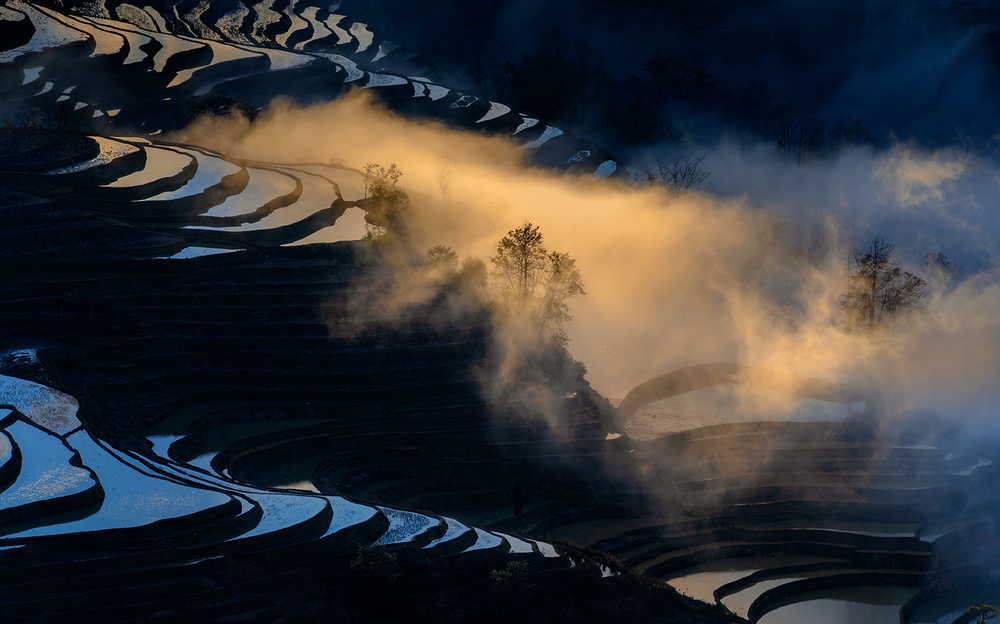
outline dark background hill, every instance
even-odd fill
[[[1000,55],[1000,8],[994,2],[873,2],[735,1],[679,2],[577,0],[550,2],[479,0],[459,4],[438,0],[418,4],[378,0],[343,4],[349,10],[383,29],[387,34],[435,59],[448,79],[543,116],[548,115],[620,150],[635,145],[678,140],[684,132],[702,139],[733,131],[768,137],[773,116],[784,107],[808,112],[829,123],[859,121],[867,132],[854,136],[841,129],[847,140],[882,141],[891,136],[933,144],[992,136]]]

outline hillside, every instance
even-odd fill
[[[289,139],[262,159],[239,143],[275,111],[355,100],[360,89],[395,116],[421,128],[459,130],[498,148],[497,170],[516,160],[531,179],[560,179],[596,197],[630,178],[625,162],[589,138],[594,132],[517,106],[531,100],[523,90],[506,100],[451,86],[457,68],[425,56],[411,41],[396,43],[380,36],[375,20],[293,0],[194,2],[141,7],[116,0],[56,3],[6,0],[0,8],[0,436],[0,615],[4,622],[298,622],[465,621],[754,622],[823,593],[873,591],[904,622],[936,621],[996,590],[998,453],[992,443],[923,413],[885,427],[854,386],[722,361],[650,373],[616,408],[589,384],[584,366],[556,343],[517,353],[493,302],[442,279],[402,230],[377,237],[378,216],[365,164],[330,151],[325,158],[283,158]],[[748,412],[735,395],[746,389],[813,400],[801,410]],[[412,233],[431,216],[430,199],[415,194]],[[440,203],[448,203],[446,171],[439,177]]]

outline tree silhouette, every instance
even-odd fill
[[[439,266],[450,272],[456,271],[458,266],[458,255],[451,247],[439,244],[430,248],[426,253],[426,257],[428,264],[435,266]]]
[[[485,287],[487,283],[488,270],[484,262],[479,257],[468,257],[464,259],[458,272],[458,276],[459,284],[468,290],[474,292]]]
[[[823,139],[823,126],[821,121],[811,108],[791,104],[785,104],[772,109],[769,125],[769,131],[778,148],[784,160],[788,161],[792,160],[801,163],[804,155],[810,150],[819,146]]]
[[[842,305],[845,311],[847,328],[854,330],[861,329],[870,330],[878,326],[892,323],[922,307],[926,292],[926,281],[899,266],[894,246],[881,237],[875,236],[862,253],[852,246],[848,254],[848,288],[842,299]]]
[[[521,312],[532,302],[537,288],[540,283],[548,261],[547,251],[543,245],[543,237],[538,228],[526,221],[522,226],[510,231],[497,243],[497,255],[489,258],[494,267],[493,274],[503,302]]]
[[[706,156],[697,157],[685,158],[680,156],[676,156],[668,162],[658,158],[657,163],[658,174],[650,174],[650,179],[655,180],[658,175],[660,184],[677,195],[690,191],[699,189],[711,173],[703,169],[701,165]]]
[[[983,603],[983,604],[972,606],[967,609],[965,613],[970,618],[965,621],[971,621],[977,624],[981,624],[994,619],[1000,617],[1000,610],[989,604]]]
[[[562,325],[571,318],[567,299],[585,293],[580,272],[573,258],[566,253],[550,252],[544,247],[542,235],[538,227],[526,221],[520,227],[510,231],[497,244],[497,254],[490,258],[493,268],[491,275],[503,305],[509,313],[520,319],[528,321],[541,336],[563,342],[567,341]]]
[[[565,253],[552,252],[547,256],[548,264],[544,279],[543,292],[536,313],[536,326],[543,335],[550,335],[564,342],[566,338],[562,328],[564,322],[572,319],[567,299],[585,293],[580,272],[575,263],[575,259]]]
[[[402,217],[409,207],[410,199],[407,193],[401,189],[397,188],[397,184],[403,173],[393,162],[389,168],[373,163],[367,163],[364,168],[366,226],[370,235],[377,238],[390,231],[399,234],[402,229]]]

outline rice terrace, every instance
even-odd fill
[[[278,0],[1,0],[0,13],[0,620],[6,622],[557,622],[966,624],[1000,618],[1000,425],[1000,151],[1000,9],[992,2],[774,2],[610,0],[430,2]]]

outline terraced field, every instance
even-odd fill
[[[782,607],[803,600],[849,600],[850,589],[861,587],[897,587],[894,621],[905,603],[933,584],[928,581],[957,566],[989,565],[993,550],[979,552],[968,541],[970,535],[991,533],[994,521],[985,491],[994,477],[987,472],[993,461],[973,455],[962,455],[906,440],[889,443],[854,423],[761,423],[718,426],[691,431],[641,445],[665,479],[670,476],[675,501],[683,506],[687,519],[650,524],[608,537],[593,536],[583,541],[587,546],[616,556],[632,569],[663,580],[689,596],[721,605],[749,621],[783,621]],[[818,603],[795,615],[800,621],[842,621],[819,610]],[[558,529],[554,535],[572,536],[573,526]]]
[[[736,365],[707,365],[668,373],[634,389],[616,411],[580,377],[551,402],[565,428],[557,436],[521,402],[484,393],[483,376],[500,365],[490,317],[484,310],[443,311],[432,301],[399,315],[357,303],[376,300],[390,277],[365,237],[367,203],[361,171],[335,164],[244,161],[199,146],[158,139],[218,103],[252,115],[279,95],[331,98],[353,86],[372,89],[397,110],[513,138],[542,165],[596,176],[623,175],[616,160],[600,148],[511,107],[434,83],[432,63],[331,8],[281,0],[248,3],[183,0],[166,10],[114,1],[67,4],[68,11],[21,0],[7,0],[0,9],[0,89],[5,115],[42,114],[53,128],[0,128],[0,554],[0,616],[5,621],[383,621],[388,617],[443,621],[542,619],[701,622],[787,622],[872,593],[893,622],[952,622],[967,604],[989,600],[996,587],[984,583],[1000,553],[994,512],[1000,461],[995,450],[928,422],[884,432],[862,408],[824,422],[734,422],[641,440],[622,435],[642,408],[654,402],[740,380]],[[840,406],[865,404],[850,388],[807,382],[799,394]]]
[[[980,543],[970,550],[969,534],[992,535],[995,520],[988,512],[995,471],[990,455],[959,454],[903,436],[889,441],[862,422],[725,424],[643,442],[612,435],[629,413],[665,394],[638,389],[609,422],[584,386],[562,407],[575,428],[565,441],[552,441],[543,423],[495,419],[470,369],[490,360],[484,319],[440,322],[416,311],[401,328],[351,316],[348,301],[378,284],[364,267],[348,262],[357,243],[285,247],[281,227],[206,226],[211,218],[256,224],[269,179],[290,210],[316,168],[232,162],[202,149],[126,138],[74,140],[52,151],[60,162],[36,164],[41,173],[9,178],[23,193],[5,198],[5,248],[3,394],[3,565],[3,613],[16,621],[39,613],[72,621],[117,621],[156,611],[186,618],[175,602],[181,592],[209,596],[221,613],[275,614],[273,605],[244,598],[274,581],[272,565],[316,561],[346,571],[358,546],[375,545],[403,554],[410,571],[433,565],[439,582],[462,588],[469,569],[495,569],[506,560],[531,559],[536,576],[571,568],[564,551],[605,563],[596,575],[635,574],[662,581],[695,599],[720,604],[739,617],[764,621],[773,608],[862,586],[905,588],[896,598],[927,601],[933,579],[994,555]],[[320,184],[331,204],[344,203],[336,179],[358,173],[332,167]],[[666,394],[733,380],[730,366],[723,373],[673,387]],[[67,186],[75,198],[118,193],[117,200],[64,199]],[[60,578],[59,608],[52,608],[52,578]],[[106,586],[130,597],[112,602]],[[30,142],[45,143],[46,133],[30,133]],[[93,170],[85,180],[58,178]],[[55,163],[70,172],[48,175]],[[513,497],[524,499],[516,516]]]
[[[7,117],[41,116],[46,122],[108,135],[123,133],[150,136],[183,127],[199,114],[238,103],[242,114],[253,116],[279,95],[307,103],[332,99],[350,88],[372,89],[384,103],[403,112],[433,118],[483,133],[506,135],[520,142],[538,163],[601,177],[614,174],[619,165],[605,150],[502,104],[437,84],[425,76],[435,74],[431,62],[371,31],[368,26],[332,9],[283,0],[254,3],[185,0],[167,9],[110,1],[65,3],[65,10],[23,0],[6,0],[0,19],[6,35],[0,39],[0,97],[5,103]]]
[[[412,582],[423,582],[429,565],[438,590],[489,586],[489,573],[509,561],[527,560],[534,575],[583,574],[560,550],[544,539],[514,537],[511,486],[520,479],[527,494],[548,487],[567,487],[551,501],[566,501],[588,489],[580,469],[596,470],[607,454],[605,430],[591,405],[566,405],[582,414],[576,447],[562,449],[546,441],[544,422],[496,425],[484,400],[475,369],[490,362],[489,324],[480,312],[460,321],[415,310],[405,319],[356,316],[351,303],[380,288],[383,270],[355,263],[364,221],[351,230],[337,229],[347,210],[363,211],[363,198],[343,198],[340,188],[357,188],[356,171],[327,165],[238,162],[195,146],[160,143],[152,140],[10,128],[0,132],[3,185],[3,322],[0,403],[4,404],[1,557],[0,605],[5,621],[31,620],[38,614],[70,621],[122,621],[158,612],[165,619],[280,616],[290,605],[273,594],[305,573],[326,575],[337,593],[356,589],[351,564],[362,547],[396,557]],[[442,495],[462,513],[443,516],[433,505]],[[202,596],[183,608],[180,594]],[[554,457],[574,465],[552,465]]]

